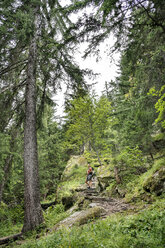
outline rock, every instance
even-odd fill
[[[115,180],[114,171],[112,169],[110,165],[102,165],[104,166],[99,167],[97,171],[97,176],[101,189],[104,190],[108,185],[109,187],[109,184]]]
[[[86,210],[80,211],[78,211],[73,214],[69,217],[58,223],[53,229],[55,230],[60,229],[64,227],[69,228],[73,226],[74,225],[82,225],[88,222],[88,221],[101,216],[101,214],[105,212],[105,210],[101,207],[95,206],[97,207],[90,208]]]
[[[78,210],[78,206],[74,205],[74,206],[67,210],[68,215],[69,214],[73,214],[72,213]]]
[[[77,195],[77,192],[85,190],[83,188],[84,187],[85,188],[86,173],[87,167],[87,163],[86,159],[82,156],[72,156],[68,162],[66,167],[63,173],[62,180],[58,186],[57,191],[56,198],[58,202],[61,202],[61,200],[66,207],[66,209],[67,209],[73,205],[72,203],[75,202],[75,199]],[[67,200],[68,198],[69,202],[67,204]],[[83,187],[82,185],[83,183]]]
[[[85,183],[84,185],[82,185],[74,190],[77,192],[84,192],[85,191],[87,187]]]
[[[85,199],[97,202],[112,202],[113,200],[113,199],[108,197],[94,196],[90,196],[86,195],[85,198]]]
[[[74,196],[65,196],[63,197],[62,198],[62,203],[65,207],[65,211],[66,210],[73,206],[75,202]]]
[[[118,196],[124,198],[126,194],[127,193],[125,189],[118,187],[114,188],[116,189],[116,194],[117,192]]]
[[[165,167],[163,167],[157,171],[152,175],[148,178],[146,180],[143,184],[143,186],[144,190],[150,193],[155,193],[156,195],[160,195],[165,192]]]
[[[89,206],[91,208],[97,207],[98,205],[98,203],[94,202],[96,203],[90,203]]]
[[[79,168],[80,167],[84,167],[84,171],[86,171],[87,166],[87,162],[85,158],[86,157],[80,156],[72,156],[68,162],[66,167],[63,173],[62,180],[64,181],[71,177],[72,175],[73,177],[74,170]]]

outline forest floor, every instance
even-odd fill
[[[85,224],[91,219],[95,217],[99,218],[100,219],[104,219],[112,214],[119,212],[129,211],[134,211],[136,207],[125,202],[124,201],[124,200],[120,198],[116,198],[106,197],[102,196],[100,192],[97,191],[96,184],[97,179],[95,179],[92,184],[92,188],[88,189],[85,185],[81,185],[83,186],[77,189],[76,189],[83,199],[82,202],[79,202],[79,210],[75,212],[75,207],[69,209],[68,211],[70,212],[70,216],[61,221],[56,225],[54,227],[51,231],[56,230],[64,226],[71,227],[77,223],[81,224]],[[87,201],[87,208],[84,208],[84,201]]]
[[[95,188],[91,188],[93,189],[88,189],[84,192],[85,194],[85,198],[91,202],[89,205],[89,207],[95,207],[97,206],[103,208],[104,210],[103,214],[99,217],[105,218],[110,215],[117,212],[121,212],[130,209],[134,209],[134,206],[132,206],[129,204],[124,202],[123,199],[119,199],[113,198],[103,197],[98,194],[97,196],[97,191],[95,191]]]

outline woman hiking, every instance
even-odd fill
[[[92,188],[92,182],[93,170],[91,166],[90,165],[89,163],[88,165],[87,175],[86,182],[87,186],[88,184],[88,189]]]

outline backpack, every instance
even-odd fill
[[[91,167],[92,169],[92,177],[94,177],[96,175],[93,167]]]

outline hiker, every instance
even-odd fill
[[[88,188],[92,188],[92,183],[93,171],[92,166],[91,168],[90,164],[88,164],[88,168],[87,173],[86,183],[88,186]]]

